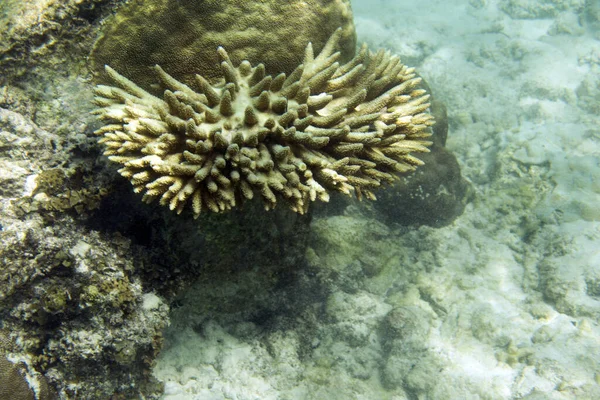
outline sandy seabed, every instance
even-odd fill
[[[192,302],[175,311],[166,344],[154,374],[166,383],[165,400],[186,399],[582,399],[600,398],[600,273],[600,33],[597,6],[583,1],[534,0],[456,0],[419,2],[355,0],[353,4],[359,39],[373,48],[386,48],[400,55],[405,64],[416,67],[448,109],[449,127],[448,148],[457,156],[464,176],[474,184],[475,199],[452,225],[437,229],[423,227],[409,231],[368,217],[357,207],[349,207],[344,215],[313,220],[313,244],[308,253],[312,265],[356,281],[349,285],[334,284],[314,318],[312,330],[282,329],[261,335],[251,321],[240,321],[236,334],[196,311]],[[377,274],[353,274],[357,259],[374,266]],[[186,296],[199,299],[212,289],[197,283]],[[202,333],[190,328],[202,319]]]

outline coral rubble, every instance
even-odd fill
[[[253,66],[246,60],[235,67],[224,48],[218,48],[222,79],[214,85],[199,74],[189,86],[175,79],[157,65],[155,72],[165,90],[162,100],[149,93],[108,66],[106,70],[117,86],[97,85],[95,102],[100,108],[95,112],[108,123],[97,131],[111,161],[124,165],[119,174],[130,180],[136,192],[144,193],[144,201],[157,200],[180,213],[189,202],[196,218],[204,208],[218,213],[228,210],[260,193],[267,209],[273,209],[281,198],[296,212],[305,213],[311,201],[319,200],[328,201],[330,192],[354,193],[359,197],[374,198],[373,190],[396,179],[396,174],[414,170],[422,162],[410,152],[426,152],[433,118],[427,111],[429,95],[418,87],[421,80],[395,56],[383,50],[372,54],[364,45],[355,58],[342,66],[337,61],[341,54],[335,50],[342,33],[338,28],[316,58],[311,43],[306,48],[304,62],[288,76],[282,73],[274,77],[266,74],[263,64]]]

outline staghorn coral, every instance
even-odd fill
[[[235,68],[223,47],[218,49],[222,79],[214,85],[198,74],[193,85],[188,86],[171,77],[159,65],[154,68],[165,90],[163,99],[155,97],[107,66],[106,71],[119,87],[100,85],[96,87],[95,104],[101,107],[94,112],[109,123],[96,131],[109,159],[124,166],[118,172],[132,182],[135,192],[144,193],[144,201],[157,200],[180,213],[189,202],[196,218],[205,209],[220,213],[259,193],[268,209],[275,207],[279,198],[285,200],[294,211],[304,213],[313,200],[328,201],[330,190],[374,199],[373,190],[383,183],[392,183],[398,173],[411,171],[422,162],[409,153],[427,151],[429,130],[434,118],[427,112],[429,95],[418,87],[421,80],[395,56],[383,51],[371,53],[364,45],[355,58],[342,66],[336,61],[341,54],[335,50],[342,31],[338,28],[316,58],[310,43],[306,48],[304,62],[289,75],[267,76],[263,64],[254,67],[246,60]]]

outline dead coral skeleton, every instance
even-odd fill
[[[175,79],[157,65],[154,70],[164,90],[163,99],[156,97],[106,65],[106,71],[117,86],[97,85],[95,103],[100,108],[94,112],[108,123],[97,131],[109,160],[124,165],[118,172],[133,183],[135,192],[144,194],[144,202],[159,199],[160,203],[179,213],[190,203],[195,218],[205,209],[215,212],[227,211],[259,192],[268,210],[283,200],[296,212],[305,213],[312,200],[328,201],[330,191],[336,191],[374,199],[373,190],[396,179],[396,174],[411,171],[422,162],[410,153],[428,151],[430,128],[434,121],[428,110],[429,95],[418,87],[421,79],[397,57],[383,50],[373,53],[363,46],[355,58],[342,66],[336,61],[341,53],[335,51],[340,37],[339,28],[315,58],[311,43],[306,47],[304,62],[289,75],[266,76],[264,65],[252,66],[247,60],[234,67],[225,49],[217,49],[223,79],[213,84],[197,74],[195,84],[188,86]]]

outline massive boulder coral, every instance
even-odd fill
[[[14,350],[14,346],[10,338],[10,332],[0,329],[0,399],[23,400],[30,400],[34,399],[41,400],[51,400],[56,399],[56,395],[49,386],[47,381],[44,376],[35,371],[28,369],[26,364],[17,359],[21,358],[17,356],[15,360],[10,360],[11,356],[7,354]]]
[[[319,199],[327,202],[332,191],[374,198],[373,190],[396,179],[396,174],[414,170],[422,162],[410,152],[426,152],[433,118],[427,111],[429,95],[418,87],[421,80],[395,56],[386,51],[370,52],[364,45],[358,55],[346,64],[339,64],[340,52],[335,51],[342,32],[338,28],[316,58],[311,43],[306,47],[304,62],[289,75],[282,73],[274,77],[266,74],[264,65],[253,66],[245,60],[235,67],[224,48],[218,49],[222,78],[214,85],[198,74],[191,85],[182,84],[157,65],[154,71],[165,91],[162,99],[149,93],[107,65],[106,70],[117,86],[97,85],[95,102],[100,108],[95,112],[108,123],[96,131],[109,159],[124,166],[118,172],[132,182],[135,192],[144,193],[144,201],[157,200],[180,213],[189,202],[196,218],[204,208],[216,212],[226,211],[259,193],[268,209],[274,208],[281,198],[296,212],[305,213],[310,202]]]
[[[115,14],[103,22],[101,33],[90,55],[90,65],[99,80],[104,79],[104,65],[108,64],[146,90],[151,90],[152,78],[151,69],[157,63],[177,79],[187,84],[193,82],[195,74],[199,74],[210,80],[219,77],[218,58],[214,50],[219,46],[226,48],[232,61],[236,64],[248,59],[252,64],[264,63],[268,74],[291,73],[302,60],[303,49],[310,40],[318,52],[337,28],[342,26],[343,32],[340,41],[341,59],[346,62],[353,57],[356,45],[356,37],[350,0],[265,0],[257,1],[235,0],[132,0],[120,6]]]

